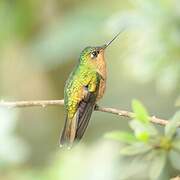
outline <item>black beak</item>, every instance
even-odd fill
[[[111,40],[107,43],[100,47],[105,50],[109,45],[111,45],[112,42],[117,39],[117,38],[124,30],[125,29],[122,30]]]

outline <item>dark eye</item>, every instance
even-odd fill
[[[97,57],[99,53],[99,51],[93,51],[91,54],[91,58],[93,59]]]

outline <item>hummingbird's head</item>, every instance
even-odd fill
[[[102,75],[103,68],[104,70],[106,66],[104,55],[105,49],[104,47],[106,46],[102,45],[104,46],[90,47],[86,47],[82,52],[80,58],[80,64],[82,64],[94,71],[96,71],[100,73]]]
[[[120,31],[112,40],[105,44],[101,46],[90,47],[86,47],[82,52],[80,56],[80,64],[84,64],[89,66],[90,67],[97,69],[95,70],[100,70],[100,68],[101,68],[105,65],[104,56],[105,49],[110,46],[113,41],[117,38],[122,31]]]
[[[96,47],[86,47],[82,52],[80,57],[80,61],[83,63],[91,63],[95,64],[93,63],[98,63],[98,60],[102,59],[104,56],[104,46],[100,46]]]

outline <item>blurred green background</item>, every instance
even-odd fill
[[[180,93],[180,1],[176,0],[129,0],[125,1],[115,0],[108,1],[98,0],[24,0],[0,0],[0,99],[7,101],[30,100],[63,99],[64,84],[73,67],[77,62],[80,53],[83,48],[90,45],[101,45],[108,41],[120,30],[125,27],[126,29],[106,52],[106,57],[108,69],[108,77],[106,94],[99,104],[105,106],[114,107],[131,111],[131,100],[137,98],[145,104],[151,114],[167,119],[171,117],[177,109],[174,105]],[[94,112],[89,126],[81,143],[70,152],[64,152],[58,148],[59,135],[64,123],[64,114],[63,107],[56,106],[41,108],[36,107],[16,109],[0,109],[0,180],[29,179],[86,179],[101,180],[118,179],[121,169],[117,165],[118,145],[108,141],[103,138],[104,133],[113,130],[128,129],[127,120],[107,113]]]

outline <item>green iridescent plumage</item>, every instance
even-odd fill
[[[88,84],[88,91],[93,92],[97,91],[96,90],[95,86],[97,86],[98,79],[98,75],[97,74],[94,70],[90,70],[90,68],[85,65],[81,65],[81,66],[75,68],[75,69],[70,76],[66,83],[64,94],[65,94],[65,105],[68,110],[69,110],[67,114],[69,118],[72,118],[74,115],[75,111],[77,107],[76,107],[79,101],[83,95],[84,87],[85,89]]]

